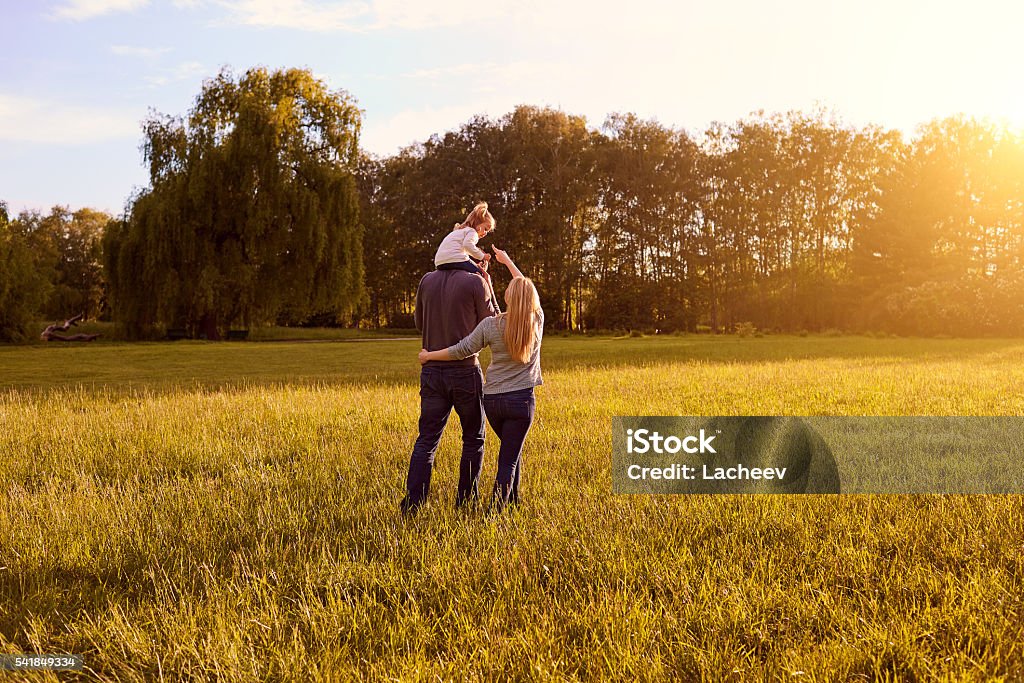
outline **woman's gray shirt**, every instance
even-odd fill
[[[505,323],[505,316],[494,316],[483,319],[471,333],[459,342],[447,348],[451,359],[461,360],[479,352],[485,346],[491,346],[492,358],[486,373],[486,380],[483,391],[485,395],[502,393],[534,387],[542,384],[540,360],[540,352],[543,330],[544,315],[541,309],[535,322],[536,334],[534,345],[527,363],[521,363],[510,356],[503,338]]]

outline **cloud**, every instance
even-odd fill
[[[52,18],[77,21],[85,20],[111,13],[136,10],[149,4],[149,0],[66,0],[62,4],[56,7],[53,13]]]
[[[599,127],[610,112],[631,111],[644,118],[660,117],[669,125],[703,123],[704,110],[698,110],[691,104],[690,91],[683,84],[678,95],[662,87],[651,87],[651,80],[668,83],[673,77],[671,66],[649,67],[643,78],[627,67],[595,62],[582,67],[577,63],[566,61],[526,61],[504,63],[456,64],[410,71],[391,78],[428,84],[432,92],[442,91],[456,93],[457,99],[451,105],[431,106],[411,106],[389,116],[377,114],[369,106],[361,140],[363,148],[377,155],[387,155],[415,142],[425,141],[433,134],[457,129],[477,114],[498,118],[512,111],[520,104],[549,107],[585,117],[589,126]],[[676,74],[674,80],[682,85],[684,81]]]
[[[401,74],[399,78],[423,81],[438,81],[454,79],[466,81],[473,78],[473,82],[485,84],[475,86],[477,91],[491,90],[494,86],[486,84],[500,83],[514,85],[527,85],[542,77],[551,75],[552,71],[562,69],[560,65],[549,62],[518,61],[505,63],[490,62],[458,64],[426,69],[419,69]]]
[[[214,0],[229,11],[231,22],[252,26],[322,32],[337,31],[361,32],[396,28],[413,30],[464,25],[479,21],[481,6],[478,0],[337,0],[332,2],[313,0]],[[491,20],[510,15],[522,3],[514,3],[509,0],[492,0],[486,7],[487,18]]]
[[[417,80],[438,80],[446,78],[475,75],[485,70],[492,69],[498,65],[491,63],[479,64],[473,63],[462,64],[424,69],[423,68],[401,74],[402,78]]]
[[[521,61],[504,64],[494,62],[472,63],[465,63],[432,68],[423,68],[401,74],[401,78],[416,80],[439,81],[439,80],[473,78],[478,80],[487,79],[514,80],[522,78],[524,74],[541,75],[549,64],[537,62],[527,62]]]
[[[85,144],[113,139],[136,138],[140,136],[140,122],[145,113],[101,107],[84,106],[0,93],[0,140],[46,144]]]
[[[180,63],[172,68],[164,70],[158,75],[146,77],[146,82],[155,87],[163,86],[172,83],[192,79],[197,79],[207,74],[207,69],[202,63],[194,61]]]
[[[425,141],[433,134],[457,129],[476,115],[498,118],[514,110],[517,105],[526,104],[563,109],[571,114],[585,116],[591,126],[599,126],[608,112],[616,110],[614,93],[609,93],[607,88],[596,87],[593,81],[579,79],[574,64],[560,62],[519,61],[502,64],[493,62],[456,64],[427,69],[419,69],[398,75],[396,79],[426,82],[434,89],[443,87],[459,92],[458,100],[451,105],[411,107],[384,118],[369,111],[364,124],[360,146],[374,154],[387,155],[413,143]]]
[[[510,2],[506,0],[496,0],[483,4],[476,0],[439,0],[432,2],[426,2],[419,0],[375,0],[371,6],[375,21],[370,28],[390,28],[415,29],[445,26],[456,26],[480,22],[485,16],[488,21],[512,14],[516,9],[531,10],[521,2]]]
[[[146,59],[151,59],[171,51],[170,48],[154,48],[123,45],[111,45],[110,52],[116,55]]]
[[[413,109],[405,110],[385,120],[377,120],[370,118],[363,127],[360,143],[362,147],[372,153],[383,156],[389,155],[410,144],[424,141],[435,133],[443,135],[446,131],[456,129],[476,114],[482,113],[476,104],[461,104],[446,107]]]
[[[369,12],[369,4],[359,1],[352,1],[328,3],[314,3],[303,0],[223,0],[218,3],[231,12],[231,20],[240,24],[259,27],[296,29],[310,31],[358,30],[360,18],[365,18]]]
[[[368,116],[362,128],[360,144],[363,149],[380,156],[390,155],[407,146],[425,141],[435,134],[443,137],[446,132],[456,130],[476,116],[480,115],[495,119],[513,111],[520,102],[515,94],[503,92],[494,92],[448,106],[412,108],[401,111],[387,118]],[[532,102],[542,107],[544,103]]]

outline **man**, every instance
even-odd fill
[[[413,449],[407,479],[407,493],[401,504],[402,511],[407,514],[415,512],[427,499],[435,453],[452,408],[459,417],[463,435],[463,443],[456,503],[457,508],[478,498],[478,483],[484,448],[484,417],[482,401],[483,377],[476,354],[461,361],[428,362],[421,369],[419,434]],[[495,314],[489,295],[490,287],[483,278],[489,278],[485,271],[483,276],[460,270],[435,270],[424,275],[418,287],[415,309],[415,325],[422,335],[422,347],[431,351],[443,349],[455,344],[470,333],[482,319]]]

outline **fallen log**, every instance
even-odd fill
[[[90,342],[101,336],[100,334],[88,334],[80,333],[72,335],[63,335],[56,333],[59,331],[67,331],[78,324],[78,322],[84,318],[84,313],[81,313],[71,318],[66,320],[62,323],[56,322],[46,327],[41,334],[41,341],[84,342]]]
[[[101,336],[99,333],[91,334],[80,333],[73,335],[62,335],[54,333],[49,333],[44,336],[45,341],[79,342],[90,342]]]

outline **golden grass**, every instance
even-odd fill
[[[23,348],[0,350],[0,482],[0,641],[7,652],[67,652],[84,656],[87,678],[138,680],[165,677],[226,680],[651,679],[763,680],[1014,679],[1024,678],[1024,506],[1018,496],[663,497],[613,496],[610,492],[610,417],[622,414],[1022,414],[1024,342],[817,339],[548,340],[545,346],[545,386],[538,390],[538,417],[525,449],[522,509],[496,519],[453,511],[459,434],[452,425],[441,443],[429,505],[412,521],[397,514],[417,416],[415,343],[94,346],[89,350]],[[38,371],[81,356],[96,368],[71,383]],[[493,482],[497,444],[490,433],[481,490]]]

